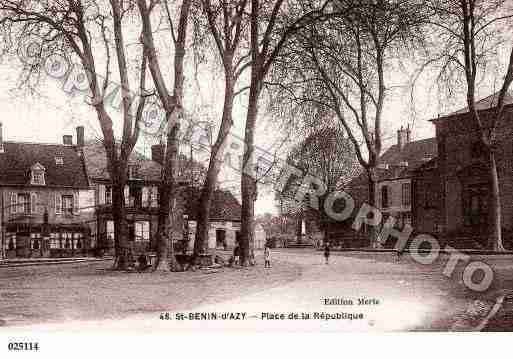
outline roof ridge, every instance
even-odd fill
[[[68,148],[73,148],[77,146],[75,145],[67,145],[60,143],[51,143],[39,142],[19,141],[3,141],[4,144],[18,144],[35,145],[54,146],[58,146]]]

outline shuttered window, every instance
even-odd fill
[[[58,193],[56,193],[55,196],[55,213],[57,214],[61,214],[62,207],[61,200],[61,195]]]
[[[124,194],[125,206],[129,206],[130,202],[130,193],[129,186],[127,185],[125,185],[124,190]]]
[[[99,205],[104,205],[106,202],[105,193],[105,189],[106,191],[105,185],[101,184],[99,184],[98,187],[98,199]]]
[[[383,186],[381,189],[381,198],[382,208],[388,208],[389,206],[389,193],[388,188],[387,186]]]
[[[158,207],[158,188],[157,186],[154,186],[150,189],[152,189],[151,202],[151,206],[154,207]]]
[[[411,187],[410,183],[403,183],[402,186],[402,202],[403,206],[410,206],[411,204]]]
[[[13,192],[12,194],[11,192],[11,203],[10,205],[11,213],[17,213],[17,193]]]
[[[150,203],[149,202],[149,189],[151,189],[147,187],[143,187],[142,190],[142,207],[149,207]]]
[[[34,213],[39,213],[39,197],[37,193],[31,193],[31,212]]]

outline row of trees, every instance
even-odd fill
[[[368,176],[368,204],[376,204],[376,174],[383,143],[383,114],[390,91],[390,82],[409,60],[410,68],[414,68],[413,87],[424,72],[438,83],[443,93],[449,95],[465,90],[467,103],[473,123],[478,130],[489,160],[490,204],[490,247],[498,250],[502,249],[500,192],[495,158],[497,130],[503,120],[504,99],[513,79],[513,53],[511,23],[513,9],[508,1],[500,0],[442,0],[418,1],[414,0],[372,1],[339,0],[332,3],[343,14],[314,22],[296,33],[288,42],[274,68],[272,81],[279,89],[281,105],[288,104],[301,107],[307,124],[328,118],[336,118],[353,145],[359,163]],[[499,83],[494,117],[489,123],[483,120],[475,107],[478,80]],[[491,78],[490,65],[498,63],[502,73]],[[499,49],[505,49],[511,54],[505,59],[499,58]],[[378,246],[375,233],[371,233],[371,241]]]
[[[236,83],[246,68],[251,68],[245,138],[244,163],[251,168],[253,161],[254,132],[257,121],[258,103],[264,81],[274,59],[290,34],[305,21],[322,12],[309,7],[303,11],[301,2],[287,5],[285,1],[198,1],[186,0],[179,2],[152,0],[90,0],[42,1],[2,0],[0,4],[1,22],[5,36],[14,50],[21,42],[35,38],[40,40],[36,51],[31,53],[32,61],[24,63],[23,76],[28,79],[38,79],[47,59],[58,54],[72,63],[77,62],[82,66],[87,77],[90,97],[102,133],[113,190],[113,208],[116,245],[116,266],[121,269],[126,267],[130,253],[123,190],[127,182],[128,161],[140,135],[145,106],[149,98],[158,101],[165,114],[165,151],[160,194],[158,257],[157,268],[167,269],[169,259],[173,267],[174,256],[167,258],[175,205],[177,161],[180,121],[184,111],[184,60],[193,47],[190,20],[195,15],[195,31],[207,31],[213,40],[225,75],[225,97],[220,129],[213,147],[207,174],[201,195],[201,207],[194,253],[198,256],[205,252],[210,204],[227,136],[233,123],[232,112]],[[241,246],[243,263],[247,265],[250,255],[250,244],[253,239],[253,222],[256,185],[250,174],[244,174],[241,181],[243,208]],[[115,134],[117,114],[105,103],[113,82],[119,83],[121,94],[121,137]],[[166,59],[162,50],[171,44],[174,51],[173,70],[165,69],[163,63]],[[138,82],[137,97],[132,91],[134,81]],[[132,59],[138,59],[137,69],[130,65]],[[147,83],[147,73],[151,74],[152,86]],[[136,39],[139,46],[130,47]],[[140,33],[135,29],[136,25],[141,27]]]
[[[487,61],[490,39],[495,39],[496,29],[511,17],[506,0],[428,0],[233,0],[185,0],[179,1],[151,0],[0,0],[0,22],[14,49],[22,40],[35,36],[42,41],[34,56],[39,60],[25,63],[24,76],[36,78],[47,58],[57,55],[81,64],[87,77],[92,106],[101,129],[112,184],[117,266],[123,269],[130,253],[123,190],[127,180],[128,160],[140,135],[142,118],[149,98],[159,103],[165,114],[165,151],[159,210],[158,268],[167,270],[169,261],[174,268],[174,256],[168,257],[175,202],[177,163],[180,123],[185,111],[184,98],[186,58],[196,51],[217,54],[212,59],[220,64],[224,78],[224,98],[218,133],[213,144],[206,177],[202,187],[194,254],[199,257],[206,252],[210,206],[229,133],[233,125],[233,109],[236,96],[243,93],[247,102],[241,182],[242,209],[241,228],[241,262],[246,266],[250,261],[254,230],[254,205],[257,194],[255,175],[255,134],[263,92],[268,89],[273,98],[272,103],[300,108],[300,120],[307,125],[329,118],[336,118],[369,180],[369,203],[375,204],[376,171],[382,147],[383,115],[389,90],[388,84],[398,60],[413,56],[427,56],[423,70],[433,67],[446,75],[436,79],[462,76],[466,80],[468,105],[473,118],[483,133],[482,139],[491,159],[490,177],[494,190],[490,198],[494,224],[491,238],[495,247],[500,248],[500,200],[494,154],[495,129],[502,118],[505,94],[513,78],[513,51],[501,87],[493,129],[483,126],[475,106],[476,82]],[[112,81],[121,84],[121,116],[105,103]],[[171,69],[167,64],[169,47],[173,49]],[[116,136],[114,128],[121,127],[121,136]]]

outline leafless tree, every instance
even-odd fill
[[[44,0],[40,1],[0,0],[1,22],[4,31],[21,41],[36,37],[41,41],[39,50],[36,54],[40,61],[31,61],[27,69],[27,78],[40,72],[44,63],[51,55],[59,54],[71,61],[78,60],[84,70],[87,77],[92,106],[96,112],[103,136],[103,143],[106,152],[108,169],[113,184],[113,199],[112,210],[115,230],[116,266],[121,269],[127,266],[131,252],[128,236],[124,194],[124,189],[128,179],[128,160],[137,141],[140,131],[140,123],[146,99],[145,90],[146,57],[141,55],[139,90],[140,96],[135,112],[127,64],[127,52],[123,28],[123,22],[129,10],[124,2],[118,0],[102,1],[88,0],[78,1],[72,0],[62,1]],[[121,87],[122,107],[122,136],[120,140],[115,137],[113,120],[104,99],[111,80],[111,54],[113,46]],[[99,62],[106,62],[103,73],[98,68]]]
[[[279,88],[283,100],[287,101],[291,100],[305,108],[305,114],[316,114],[312,119],[324,121],[327,113],[338,120],[354,147],[357,159],[367,174],[368,182],[368,202],[372,205],[376,205],[376,173],[382,148],[383,133],[382,118],[386,103],[388,74],[391,69],[392,63],[400,51],[404,54],[421,40],[419,30],[426,20],[422,11],[423,2],[414,0],[360,1],[349,0],[336,0],[333,5],[341,14],[314,23],[298,32],[288,43],[273,72],[272,81]],[[371,231],[371,239],[374,246],[378,245],[375,234]],[[311,122],[312,118],[306,120]]]
[[[341,129],[336,126],[327,126],[315,130],[290,151],[287,162],[299,170],[303,175],[297,178],[292,177],[283,189],[278,195],[283,202],[288,202],[289,213],[294,214],[298,217],[303,217],[307,213],[311,214],[313,218],[317,218],[321,230],[327,231],[326,225],[329,218],[323,210],[326,197],[331,193],[345,189],[350,180],[358,174],[360,166],[355,153],[354,146]],[[302,181],[305,175],[311,176],[322,182],[326,189],[325,194],[320,196],[315,206],[311,206],[309,195],[310,188],[303,188]]]
[[[428,53],[429,57],[421,69],[423,71],[435,69],[438,86],[443,94],[450,96],[462,87],[465,89],[467,106],[473,123],[471,127],[476,129],[482,144],[482,149],[488,161],[487,171],[490,185],[489,207],[489,240],[488,245],[490,249],[504,250],[502,239],[500,186],[497,169],[496,155],[500,135],[497,131],[504,119],[505,104],[504,100],[513,79],[513,46],[507,45],[511,50],[506,66],[504,77],[500,82],[500,90],[494,94],[490,106],[491,112],[485,115],[476,106],[477,89],[481,81],[490,79],[490,65],[499,58],[498,51],[507,40],[511,41],[511,32],[506,25],[513,19],[513,9],[509,1],[503,0],[480,1],[476,0],[457,0],[443,1],[433,0],[428,2],[433,17],[430,23],[434,38],[438,39]],[[509,39],[503,35],[509,34]]]
[[[159,202],[157,259],[154,270],[177,270],[177,262],[174,254],[173,235],[173,226],[177,220],[176,198],[177,190],[176,175],[178,171],[178,154],[180,123],[180,119],[183,115],[184,65],[187,42],[187,34],[189,17],[192,0],[183,0],[177,8],[178,16],[177,27],[168,1],[147,0],[138,0],[137,4],[143,25],[141,37],[148,60],[148,64],[161,105],[165,112],[165,122],[167,126],[166,144],[162,174],[162,180],[159,191]],[[169,89],[162,71],[155,43],[151,15],[159,4],[161,12],[165,13],[168,21],[175,52],[174,57],[174,83],[172,93]]]
[[[273,63],[291,35],[308,24],[324,16],[326,10],[331,1],[327,0],[320,3],[303,1],[265,0],[252,0],[249,18],[250,28],[249,44],[251,56],[251,70],[244,140],[245,146],[243,157],[243,168],[241,182],[242,209],[240,247],[241,251],[241,265],[248,266],[251,255],[251,247],[254,242],[254,203],[257,197],[257,187],[254,174],[255,129],[258,117],[259,98],[265,84],[265,80]]]
[[[231,2],[223,0],[213,2],[209,0],[202,0],[201,4],[206,21],[206,27],[213,40],[222,65],[225,83],[224,103],[219,132],[210,152],[209,164],[206,176],[201,192],[198,211],[197,225],[194,246],[194,255],[198,256],[207,252],[207,247],[210,213],[212,198],[221,166],[224,150],[233,122],[232,116],[234,99],[236,95],[235,87],[239,78],[244,70],[248,67],[249,63],[247,50],[243,46],[247,41],[247,22],[244,18],[248,0],[239,0]]]

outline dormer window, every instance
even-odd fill
[[[138,166],[136,165],[129,165],[128,168],[128,175],[129,179],[134,179],[138,178]]]
[[[57,156],[56,155],[55,160],[56,165],[62,165],[64,164],[63,159],[63,157],[61,156]]]
[[[45,185],[45,168],[39,163],[37,163],[31,167],[31,184],[34,185]]]

